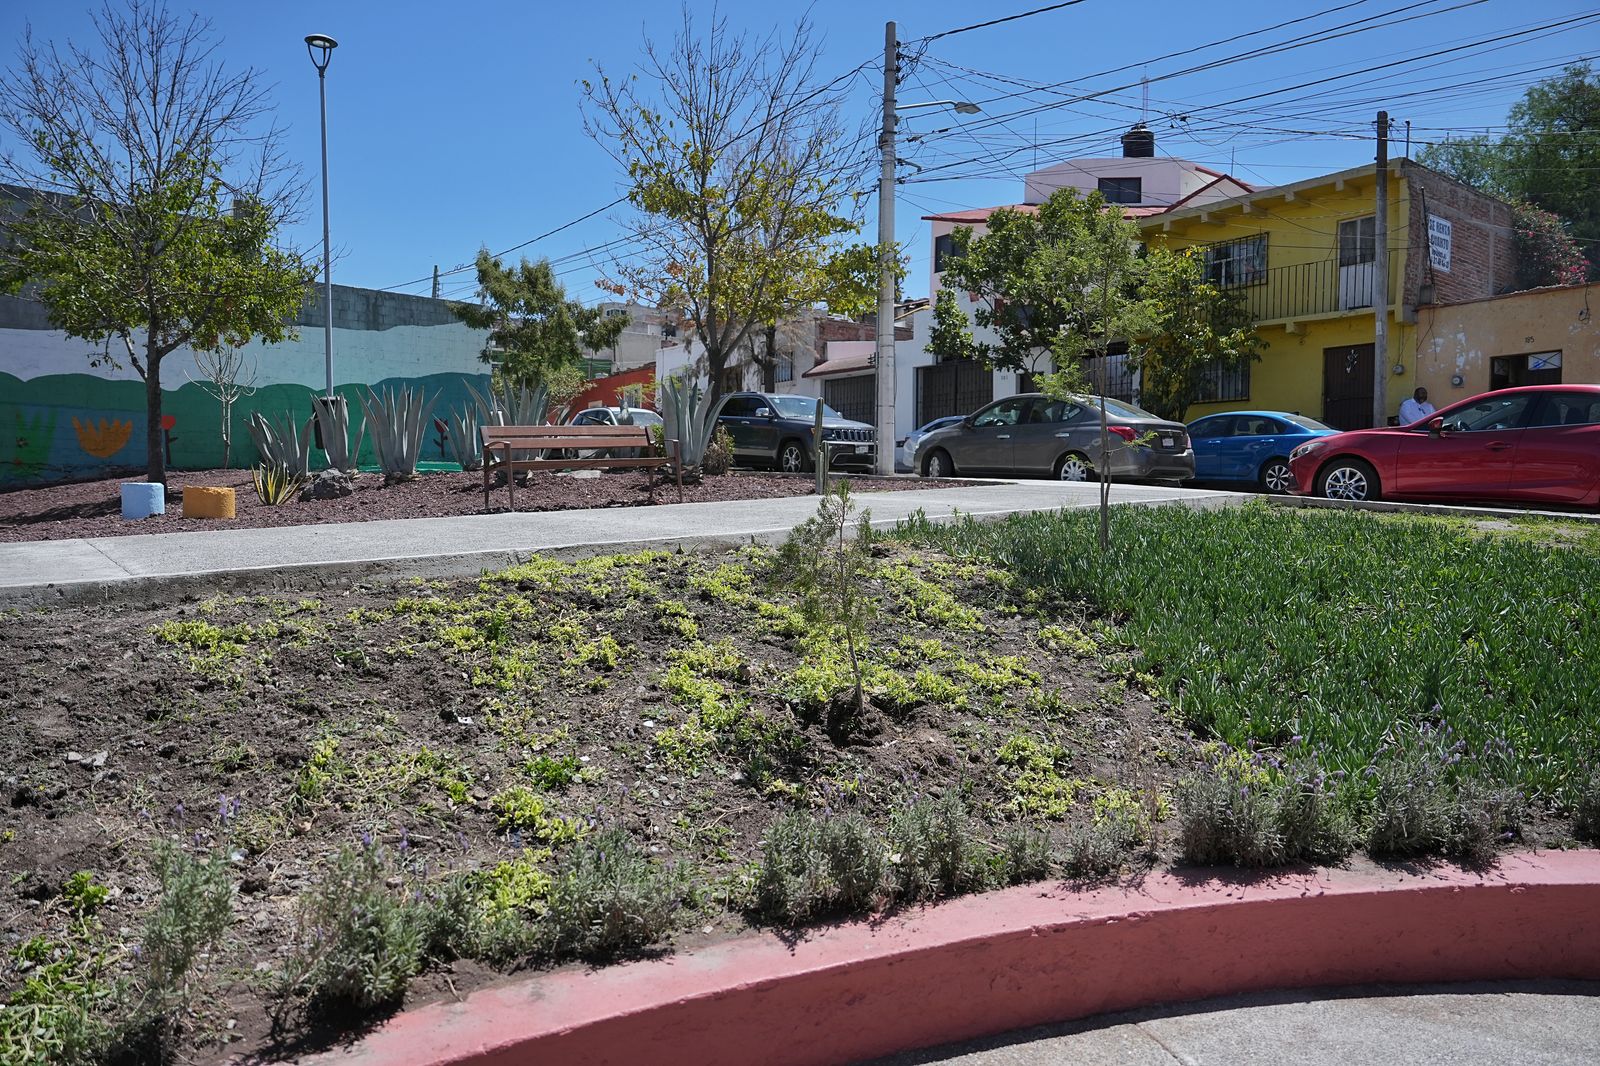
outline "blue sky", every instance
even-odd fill
[[[918,6],[870,0],[818,0],[808,10],[825,50],[820,68],[830,77],[868,63],[852,81],[851,104],[863,119],[873,115],[886,19],[920,60],[900,91],[902,102],[948,98],[984,100],[985,114],[967,118],[925,109],[905,118],[902,134],[948,129],[902,150],[925,169],[903,168],[896,233],[910,255],[909,295],[925,290],[929,249],[923,213],[1020,200],[1020,172],[1067,157],[1117,154],[1116,133],[1146,115],[1164,155],[1180,155],[1267,185],[1370,162],[1372,116],[1385,104],[1399,123],[1411,118],[1418,142],[1503,124],[1506,110],[1529,83],[1571,60],[1600,53],[1600,20],[1538,30],[1596,10],[1574,0],[1327,0],[1298,4],[1245,0],[1223,4],[1095,1],[922,43],[930,35],[1043,6],[1047,0],[978,4],[930,0]],[[311,31],[328,33],[341,41],[328,75],[335,281],[371,287],[393,287],[468,262],[480,244],[499,251],[583,215],[621,195],[623,174],[582,131],[578,83],[599,62],[616,73],[634,67],[644,38],[670,42],[680,11],[673,2],[290,2],[173,4],[213,19],[227,63],[256,67],[268,83],[314,192],[305,220],[287,235],[299,247],[319,246],[317,79],[301,39]],[[613,210],[516,253],[556,258],[572,294],[590,302],[601,297],[592,280],[617,249],[592,251],[620,234]],[[88,38],[86,0],[11,0],[0,13],[0,38],[14,43],[28,23],[38,39]],[[1217,66],[1220,59],[1363,18],[1389,24],[1334,40]],[[770,3],[724,2],[719,9],[734,27],[765,34],[777,25]],[[1318,17],[1183,56],[1160,57],[1320,12]],[[446,275],[446,295],[468,295],[471,273]],[[1385,64],[1384,69],[1284,92],[1276,91]],[[712,6],[693,2],[696,17],[709,17]],[[1146,110],[1140,76],[1150,77]],[[404,290],[427,292],[426,280]]]

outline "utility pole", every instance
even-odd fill
[[[432,298],[437,299],[440,295],[440,277],[439,268],[437,264],[433,265],[432,287],[431,292]]]
[[[898,73],[896,23],[886,22],[882,127],[880,137],[881,166],[878,202],[879,297],[876,324],[875,382],[877,399],[876,472],[885,476],[894,474],[896,385],[894,320],[895,300],[895,152],[896,90]]]
[[[1389,119],[1387,111],[1379,111],[1377,117],[1377,142],[1375,195],[1376,199],[1374,232],[1375,256],[1372,296],[1375,320],[1373,426],[1380,427],[1386,425],[1388,416],[1387,383],[1390,374],[1388,321],[1390,300],[1389,285],[1388,147]]]

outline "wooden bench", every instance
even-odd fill
[[[621,467],[658,468],[671,465],[676,472],[679,502],[683,501],[681,446],[677,440],[667,441],[668,457],[658,457],[649,454],[653,447],[648,427],[642,426],[485,426],[481,427],[485,510],[489,507],[492,473],[502,470],[506,475],[511,509],[514,510],[514,484],[517,471],[547,468],[616,468]],[[551,451],[607,450],[638,448],[645,454],[635,457],[549,458]],[[517,458],[517,452],[538,452],[543,457]],[[650,488],[652,500],[655,480],[652,473]]]

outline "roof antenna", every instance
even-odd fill
[[[1147,67],[1141,76],[1142,102],[1141,122],[1147,123],[1148,119],[1148,84]]]

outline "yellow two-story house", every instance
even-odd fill
[[[1266,344],[1261,359],[1236,373],[1217,375],[1211,393],[1187,412],[1190,419],[1221,410],[1252,408],[1300,412],[1342,429],[1372,426],[1376,383],[1375,331],[1377,167],[1370,165],[1192,207],[1182,205],[1138,220],[1145,243],[1201,250],[1209,279],[1238,292]],[[1391,419],[1419,382],[1417,307],[1480,300],[1505,291],[1514,283],[1515,251],[1510,206],[1407,159],[1389,163],[1388,198],[1389,295],[1384,407]]]

